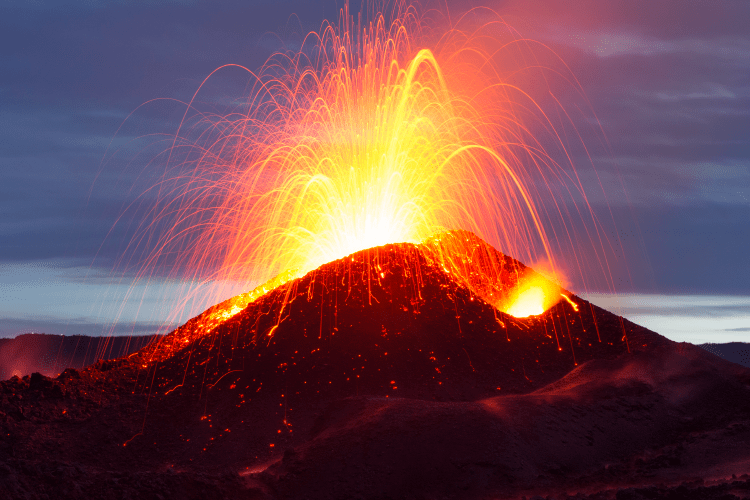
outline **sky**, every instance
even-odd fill
[[[339,7],[335,0],[271,1],[255,0],[216,2],[179,0],[158,2],[6,0],[0,7],[0,307],[0,337],[31,331],[61,334],[152,333],[167,317],[168,300],[180,294],[180,283],[132,284],[127,274],[115,272],[135,223],[124,208],[153,180],[148,165],[157,155],[143,144],[174,132],[184,110],[177,101],[188,99],[209,72],[229,62],[257,69],[274,50],[294,44],[301,34],[318,27],[324,18],[335,19]],[[617,242],[611,268],[617,296],[602,290],[574,290],[594,302],[673,339],[700,343],[750,340],[750,3],[742,0],[485,1],[440,2],[454,20],[470,7],[489,7],[525,37],[540,42],[560,56],[585,93],[586,108],[573,119],[582,120],[580,130],[595,130],[582,141],[593,148],[591,158],[573,158],[574,163],[592,163],[599,177],[584,177],[583,183],[602,182],[608,197],[591,198],[609,240]],[[220,104],[242,98],[247,77],[230,71],[212,80],[206,94]]]

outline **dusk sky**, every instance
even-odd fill
[[[113,272],[129,235],[127,222],[114,223],[150,178],[145,166],[153,152],[142,137],[174,133],[184,110],[176,100],[188,100],[203,79],[215,68],[231,62],[256,70],[283,42],[294,44],[299,34],[319,27],[322,19],[335,19],[343,1],[245,1],[209,2],[181,0],[145,3],[132,1],[5,0],[0,7],[0,227],[0,338],[33,331],[60,334],[152,333],[165,317],[165,299],[179,293],[177,284],[160,284],[140,293],[141,300],[120,305],[131,284]],[[676,340],[699,342],[750,341],[750,16],[750,1],[659,1],[486,1],[446,2],[452,19],[473,6],[488,6],[525,37],[544,43],[563,59],[585,93],[590,108],[575,116],[597,119],[601,132],[582,139],[593,146],[591,159],[604,184],[608,199],[592,198],[593,209],[603,216],[605,232],[621,243],[622,262],[611,265],[618,296],[591,289],[586,296],[595,303]],[[242,99],[247,77],[229,72],[212,81],[208,94],[218,101]],[[175,99],[144,104],[156,98]]]

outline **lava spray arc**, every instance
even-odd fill
[[[138,276],[144,280],[166,262],[186,288],[176,312],[190,306],[194,313],[246,290],[215,314],[215,323],[227,319],[262,294],[321,265],[364,249],[399,242],[422,243],[447,230],[462,229],[476,234],[501,251],[528,263],[546,261],[553,281],[560,278],[559,252],[572,259],[571,267],[580,266],[582,240],[594,248],[601,244],[599,229],[566,145],[540,102],[518,84],[517,74],[541,67],[538,51],[548,49],[520,37],[499,19],[477,24],[475,10],[446,30],[436,29],[413,5],[397,2],[388,4],[368,3],[365,12],[354,16],[345,5],[336,24],[326,23],[303,39],[300,50],[275,53],[257,73],[234,65],[220,67],[204,81],[204,85],[220,71],[247,70],[252,85],[245,101],[231,112],[217,114],[198,109],[203,84],[188,105],[177,133],[164,154],[166,171],[149,193],[156,201],[129,250],[149,254]],[[532,293],[515,294],[536,303],[517,315],[537,314],[562,299],[560,291],[531,287]],[[486,263],[452,268],[464,282],[477,272],[488,274]],[[432,246],[449,262],[466,250],[443,242]],[[541,137],[550,138],[568,164],[556,162]],[[513,313],[514,304],[483,296],[503,311]],[[582,234],[569,222],[571,213],[585,222]],[[606,273],[604,254],[595,251],[597,265]]]

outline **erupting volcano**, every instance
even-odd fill
[[[374,394],[406,396],[425,399],[468,398],[496,395],[499,391],[518,392],[555,378],[593,357],[611,357],[628,351],[627,330],[623,324],[608,322],[604,337],[599,333],[602,322],[591,305],[579,312],[579,300],[511,258],[503,255],[470,233],[451,231],[422,244],[392,244],[361,251],[318,268],[303,277],[285,283],[231,315],[243,297],[233,298],[206,311],[162,339],[130,357],[153,374],[145,379],[157,391],[199,394],[223,380],[237,386],[252,384],[239,392],[255,400],[253,393],[283,382],[287,398],[279,401],[288,411],[290,402],[332,392],[341,395]],[[534,280],[540,291],[553,289],[569,299],[535,316],[528,314],[522,319],[500,311],[492,304],[501,303],[517,289],[518,275]],[[446,262],[443,246],[462,247],[461,259]],[[487,271],[468,276],[462,274],[462,266]],[[522,292],[510,308],[527,306]],[[238,408],[247,403],[242,396]]]
[[[369,4],[370,12],[353,17],[345,6],[336,25],[327,24],[306,36],[299,51],[274,54],[257,74],[250,71],[252,86],[246,101],[231,113],[220,115],[197,109],[202,88],[215,74],[209,76],[188,105],[171,146],[162,154],[167,167],[158,183],[142,198],[148,209],[142,226],[124,254],[146,256],[138,277],[149,280],[159,269],[170,269],[170,276],[186,284],[182,302],[173,308],[181,314],[190,303],[194,313],[254,288],[238,299],[234,312],[273,287],[358,251],[394,243],[421,244],[446,231],[459,229],[472,232],[503,252],[527,263],[545,262],[551,279],[563,282],[557,254],[569,256],[578,275],[591,267],[608,280],[599,225],[590,207],[574,165],[557,161],[545,150],[543,135],[567,158],[571,155],[554,125],[531,94],[519,87],[520,74],[534,72],[535,66],[505,68],[505,59],[537,57],[527,41],[513,38],[511,29],[498,20],[466,32],[455,27],[438,36],[415,8],[397,1],[385,15]],[[526,283],[515,299],[527,305],[511,304],[508,294],[493,299],[501,310],[517,307],[519,315],[539,314],[562,298],[559,293]],[[460,267],[461,279],[486,272],[465,261]],[[451,254],[454,250],[443,244],[432,247]],[[443,261],[464,259],[445,254]],[[213,73],[239,68],[223,66]]]
[[[611,285],[600,230],[564,141],[543,108],[513,77],[523,69],[502,67],[496,55],[508,51],[534,69],[529,40],[497,37],[500,20],[467,31],[453,27],[443,33],[428,24],[415,8],[398,2],[383,14],[373,6],[355,18],[345,6],[338,21],[306,36],[299,50],[275,54],[253,78],[248,99],[231,114],[198,111],[198,91],[164,155],[165,174],[143,198],[149,211],[123,262],[143,262],[138,278],[146,281],[166,269],[186,287],[169,320],[191,310],[194,318],[131,355],[50,379],[40,375],[3,382],[1,491],[12,497],[43,493],[59,498],[157,495],[184,498],[514,498],[534,494],[605,498],[657,484],[667,492],[698,475],[719,485],[684,483],[687,492],[726,494],[750,488],[746,475],[729,484],[728,475],[748,472],[750,441],[750,372],[688,345],[679,345],[597,307],[567,289],[562,267],[581,275],[596,268]],[[539,137],[544,132],[568,163],[556,162]],[[526,267],[544,261],[544,271]]]

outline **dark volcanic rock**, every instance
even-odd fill
[[[688,344],[677,344],[570,295],[578,310],[564,300],[538,317],[518,320],[494,308],[525,267],[460,232],[466,244],[465,260],[445,260],[432,246],[392,245],[364,251],[324,266],[265,295],[207,333],[207,327],[226,305],[219,305],[133,355],[48,379],[38,374],[1,383],[0,454],[0,493],[15,499],[55,493],[58,498],[159,498],[461,498],[544,497],[611,498],[680,490],[684,482],[700,478],[727,485],[732,474],[748,473],[750,454],[750,372]],[[470,275],[468,258],[493,271]],[[722,486],[710,494],[736,490]]]
[[[146,336],[94,337],[79,335],[66,336],[43,334],[23,334],[14,338],[0,339],[0,380],[8,379],[14,375],[23,376],[35,372],[48,376],[54,376],[69,367],[83,368],[100,359],[110,359],[128,355],[142,348],[156,338],[150,335]]]

